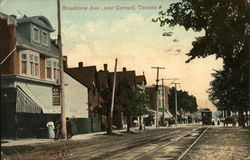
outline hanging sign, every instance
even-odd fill
[[[60,105],[60,91],[59,86],[56,86],[52,88],[52,105],[56,106]]]

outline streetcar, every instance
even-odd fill
[[[212,123],[212,113],[210,109],[206,108],[206,109],[201,110],[202,124],[205,125],[211,125]]]

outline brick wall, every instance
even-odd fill
[[[16,27],[13,25],[7,25],[7,19],[1,18],[0,19],[0,61],[2,62],[15,47],[16,45]],[[10,74],[19,73],[19,69],[13,65],[20,63],[14,63],[17,62],[19,59],[18,52],[16,52],[10,56],[1,66],[1,75],[4,74]]]

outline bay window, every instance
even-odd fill
[[[30,60],[29,58],[30,66],[30,73],[33,77],[34,75],[34,56],[32,55],[29,56]]]
[[[34,64],[35,70],[35,76],[39,77],[39,65],[38,56],[35,56],[34,58],[34,62],[35,66]]]
[[[27,54],[23,53],[21,55],[21,74],[27,74]]]
[[[46,61],[46,74],[47,72],[46,77],[48,79],[52,79],[52,68],[51,61]]]
[[[46,79],[58,82],[59,78],[59,64],[58,60],[53,58],[50,58],[46,60]]]
[[[20,55],[20,72],[23,76],[24,75],[31,77],[40,77],[39,58],[39,54],[35,52],[31,51],[27,51],[27,49],[25,52],[21,52]]]

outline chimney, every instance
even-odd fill
[[[107,64],[104,64],[104,71],[108,71],[107,68]]]
[[[123,72],[126,72],[126,67],[123,67]]]
[[[63,56],[63,67],[64,69],[68,68],[67,60],[67,56]]]
[[[83,62],[79,62],[78,64],[79,68],[82,68],[83,66]]]
[[[16,26],[17,26],[17,24],[16,15],[10,15],[7,20],[7,25]]]

